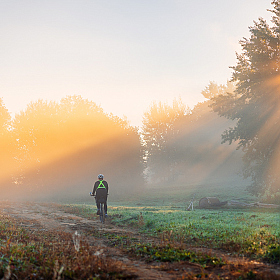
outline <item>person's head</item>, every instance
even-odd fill
[[[103,174],[99,174],[98,177],[99,180],[103,180],[104,177]]]

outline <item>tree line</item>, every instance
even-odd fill
[[[147,167],[148,179],[151,184],[170,185],[174,185],[203,184],[210,181],[233,181],[237,179],[237,173],[241,171],[240,168],[241,155],[240,151],[236,151],[236,145],[229,146],[225,145],[221,145],[221,133],[230,125],[234,125],[234,121],[229,120],[222,118],[209,107],[213,103],[210,99],[204,102],[197,104],[191,111],[179,98],[170,105],[161,102],[153,103],[145,113],[143,118],[142,137],[145,154],[145,162]],[[209,85],[202,93],[207,99],[210,92],[214,96],[222,92],[233,90],[234,85],[230,82],[226,85],[218,85],[211,81]]]
[[[129,125],[127,121],[112,115],[104,113],[101,107],[92,102],[79,96],[68,96],[59,102],[38,100],[27,105],[27,108],[11,118],[1,99],[1,160],[2,167],[1,174],[1,192],[10,196],[15,196],[51,198],[63,197],[72,198],[83,196],[87,194],[99,173],[104,173],[108,181],[112,183],[113,195],[118,195],[141,192],[146,184],[170,185],[182,184],[186,185],[191,182],[196,182],[196,179],[209,180],[209,176],[230,175],[239,158],[232,156],[236,147],[220,146],[220,135],[230,121],[220,117],[209,108],[210,100],[199,104],[191,111],[180,98],[174,100],[172,105],[155,101],[143,115],[143,125],[140,130]],[[225,162],[229,162],[226,172],[221,170]],[[210,90],[215,94],[212,87],[216,83],[210,83]]]
[[[102,109],[93,102],[78,96],[68,96],[58,103],[39,100],[28,105],[26,109],[18,114],[12,119],[1,100],[1,118],[2,122],[1,129],[1,165],[5,167],[1,169],[1,182],[2,194],[6,192],[10,195],[36,197],[51,197],[59,195],[69,197],[79,196],[84,192],[90,191],[93,183],[99,173],[106,173],[108,181],[112,180],[119,193],[125,192],[128,185],[134,189],[143,186],[143,153],[138,132],[124,120],[112,115],[105,114]]]
[[[224,86],[211,81],[202,92],[207,101],[197,104],[191,111],[180,99],[175,99],[171,106],[162,102],[154,102],[144,114],[143,125],[140,130],[129,125],[127,121],[112,115],[105,114],[102,109],[93,102],[78,96],[68,96],[58,103],[39,100],[28,105],[26,109],[12,118],[0,98],[1,169],[0,174],[2,191],[7,190],[12,193],[52,195],[54,191],[67,192],[77,196],[81,188],[85,189],[92,184],[95,175],[100,171],[106,173],[120,192],[141,191],[145,183],[171,184],[181,182],[187,185],[194,177],[205,181],[211,174],[215,176],[237,171],[242,157],[243,163],[243,177],[250,180],[249,191],[255,195],[277,195],[280,191],[280,133],[279,129],[280,115],[280,0],[274,0],[272,4],[272,27],[261,17],[249,29],[251,36],[240,41],[242,52],[237,55],[237,65],[232,67],[232,79]],[[221,146],[221,141],[230,144]]]

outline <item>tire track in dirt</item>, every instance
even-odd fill
[[[109,247],[105,244],[104,239],[93,236],[84,235],[85,232],[95,231],[115,233],[116,234],[134,234],[136,233],[108,224],[102,225],[97,216],[96,220],[91,220],[61,211],[53,204],[25,203],[16,203],[6,202],[1,204],[2,211],[14,218],[31,222],[22,224],[22,227],[28,228],[30,230],[54,230],[67,232],[73,235],[76,231],[83,236],[81,237],[90,244],[94,244],[99,248],[97,252],[93,252],[93,254],[105,254],[112,259],[122,262],[122,266],[137,275],[137,279],[178,279],[179,275],[176,271],[169,273],[165,271],[162,271],[160,265],[150,265],[142,261],[132,259],[119,249]]]

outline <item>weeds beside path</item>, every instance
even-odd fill
[[[280,279],[280,266],[272,266],[236,258],[229,258],[221,252],[197,248],[178,248],[174,245],[162,244],[161,240],[143,235],[134,230],[113,225],[108,218],[105,225],[100,224],[97,216],[93,213],[91,217],[86,218],[68,210],[60,205],[54,204],[26,203],[1,202],[0,207],[1,217],[1,234],[0,279],[51,279],[199,279]]]

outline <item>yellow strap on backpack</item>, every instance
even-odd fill
[[[99,187],[98,185],[97,189],[100,188],[106,188],[103,183],[103,179],[101,182],[100,180]]]

